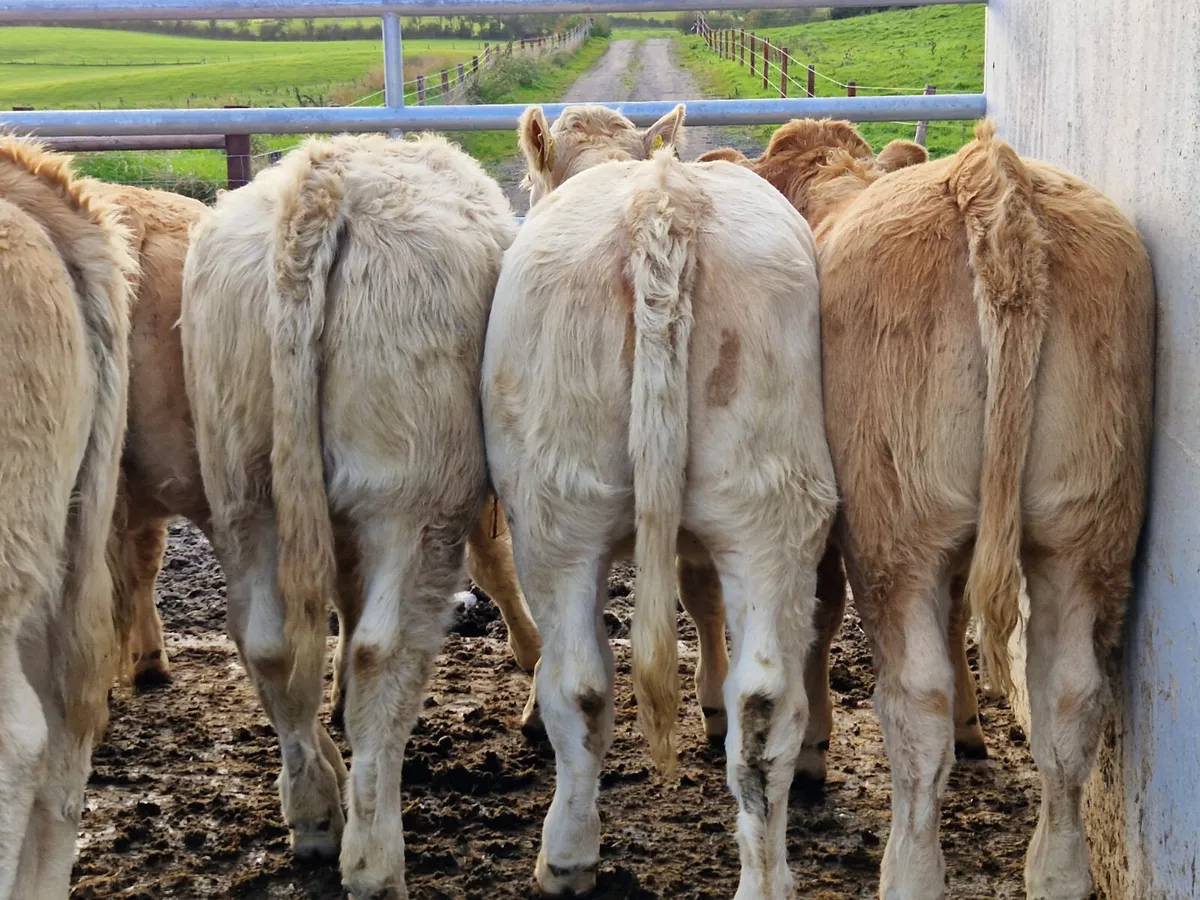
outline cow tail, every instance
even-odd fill
[[[994,123],[987,119],[976,126],[976,141],[961,151],[959,166],[949,182],[965,221],[981,337],[986,354],[987,376],[984,437],[976,541],[965,592],[981,625],[981,652],[996,689],[1009,692],[1013,685],[1007,642],[1019,624],[1019,592],[1021,587],[1022,485],[1034,413],[1034,387],[1048,310],[1049,270],[1046,235],[1035,212],[1031,175],[1011,146],[995,138]]]
[[[326,603],[335,596],[337,571],[334,541],[325,482],[321,414],[321,361],[328,283],[339,249],[346,222],[343,206],[343,182],[339,168],[311,147],[292,184],[280,199],[268,307],[271,342],[271,372],[273,388],[272,491],[278,530],[278,582],[284,608],[286,640],[293,664],[292,674],[321,665],[325,653]]]
[[[664,183],[671,162],[668,154],[657,156],[659,185],[641,189],[632,199],[631,246],[628,273],[633,290],[634,343],[629,448],[633,464],[636,534],[635,559],[638,569],[631,637],[634,685],[640,723],[649,740],[651,755],[659,771],[670,778],[676,770],[675,732],[680,690],[677,656],[676,602],[677,590],[676,549],[682,516],[688,446],[688,351],[693,322],[691,288],[694,261],[692,253],[693,233],[672,205]]]

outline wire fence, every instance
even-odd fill
[[[711,29],[702,16],[698,16],[692,31],[702,37],[708,49],[721,59],[733,62],[746,69],[751,78],[761,77],[761,87],[764,92],[781,97],[815,97],[817,79],[844,90],[850,98],[865,93],[898,95],[911,94],[935,95],[937,85],[911,86],[891,86],[863,85],[853,80],[844,82],[818,71],[813,63],[797,67],[787,47],[772,44],[768,39],[742,29]],[[895,121],[887,124],[914,127],[914,141],[924,146],[930,123],[926,121],[908,122]],[[966,127],[948,123],[933,123],[953,127]]]

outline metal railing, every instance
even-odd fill
[[[694,11],[712,7],[712,0],[389,0],[380,3],[357,0],[7,0],[0,0],[0,23],[72,22],[130,19],[220,19],[354,17],[377,16],[383,19],[385,106],[214,109],[51,110],[0,112],[0,128],[46,136],[265,134],[367,132],[513,130],[526,104],[511,104],[415,107],[404,104],[400,15],[549,14]],[[797,117],[838,117],[860,122],[912,120],[970,120],[986,114],[984,93],[830,98],[779,98],[687,101],[689,125],[724,125],[780,124]],[[764,0],[720,0],[721,8],[744,9],[767,6],[774,8],[857,7],[877,5],[875,0]],[[606,102],[600,104],[621,111],[637,125],[648,125],[674,108],[675,102]],[[969,0],[900,0],[903,6],[962,5]],[[558,116],[565,104],[544,104],[547,116]]]

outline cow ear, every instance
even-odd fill
[[[884,172],[892,172],[902,168],[923,163],[929,160],[928,153],[925,147],[908,140],[897,139],[890,142],[880,151],[875,161],[875,167]]]
[[[521,115],[518,126],[518,139],[521,150],[526,159],[530,171],[549,176],[554,166],[555,152],[555,142],[541,106],[531,106]]]
[[[682,147],[684,138],[683,124],[685,117],[685,108],[684,104],[678,104],[672,111],[655,122],[644,134],[645,150],[648,159],[654,152],[664,146],[671,146],[675,151],[677,156]]]

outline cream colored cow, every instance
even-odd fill
[[[486,501],[487,477],[479,407],[479,371],[487,320],[501,259],[517,230],[512,211],[496,183],[467,155],[438,136],[405,141],[345,136],[309,141],[243,188],[223,195],[195,230],[184,273],[182,328],[184,366],[217,556],[227,576],[230,630],[278,735],[282,754],[281,802],[297,855],[340,855],[343,881],[355,897],[406,898],[400,792],[403,755],[463,572],[463,549]],[[354,756],[348,779],[336,748],[316,718],[321,692],[327,599],[338,598],[339,559],[350,559],[362,603],[345,647],[346,731]]]
[[[517,571],[545,643],[537,677],[538,700],[556,756],[557,781],[535,870],[541,889],[553,894],[594,886],[599,855],[598,778],[613,726],[613,660],[602,618],[610,562],[631,550],[639,567],[631,647],[638,712],[656,763],[668,775],[673,772],[679,684],[676,645],[677,555],[718,572],[734,651],[726,683],[728,780],[739,805],[740,900],[781,900],[792,892],[785,845],[787,796],[808,715],[803,680],[804,652],[812,641],[816,575],[838,499],[822,423],[817,279],[810,230],[780,195],[738,165],[679,163],[669,148],[682,137],[683,106],[645,132],[602,107],[569,107],[550,129],[538,107],[523,116],[519,136],[530,167],[532,209],[504,262],[488,328],[483,377],[483,408],[491,475],[509,517]]]
[[[1002,689],[1012,681],[1006,643],[1019,622],[1018,595],[1023,571],[1029,596],[1027,680],[1033,724],[1031,747],[1044,781],[1041,813],[1026,862],[1026,889],[1031,900],[1082,900],[1093,891],[1080,808],[1081,789],[1093,765],[1102,723],[1103,665],[1118,639],[1144,507],[1151,410],[1154,297],[1150,265],[1137,231],[1112,202],[1087,183],[1049,164],[1020,158],[987,121],[976,128],[976,140],[946,159],[923,164],[923,149],[896,141],[876,157],[849,123],[798,119],[777,131],[763,157],[745,163],[773,184],[808,218],[820,248],[827,430],[844,505],[837,529],[856,603],[872,641],[878,680],[876,702],[893,771],[893,822],[882,868],[881,897],[927,900],[944,896],[944,866],[938,834],[940,799],[951,765],[956,676],[945,660],[953,581],[961,578],[982,629],[981,647],[989,678]]]
[[[132,234],[132,247],[139,264],[129,340],[130,372],[127,431],[122,464],[124,486],[116,519],[118,586],[130,595],[117,605],[134,613],[134,620],[122,622],[120,628],[135,682],[143,685],[169,681],[169,664],[155,598],[155,583],[161,568],[170,520],[182,515],[211,537],[210,514],[203,488],[190,405],[187,398],[179,327],[181,287],[190,229],[207,211],[202,203],[174,193],[88,181],[88,190],[104,196],[122,210],[122,219]],[[489,504],[470,537],[468,559],[471,578],[494,598],[508,626],[510,645],[519,664],[532,671],[541,643],[521,596],[513,569],[503,517]],[[335,719],[340,717],[345,694],[341,651],[357,617],[357,589],[347,581],[342,591],[345,596],[335,672]]]
[[[111,581],[104,555],[117,492],[126,403],[129,278],[135,270],[117,208],[72,176],[67,158],[44,150],[36,142],[0,137],[0,452],[0,899],[66,900],[92,748],[107,724],[107,693],[117,669]]]

